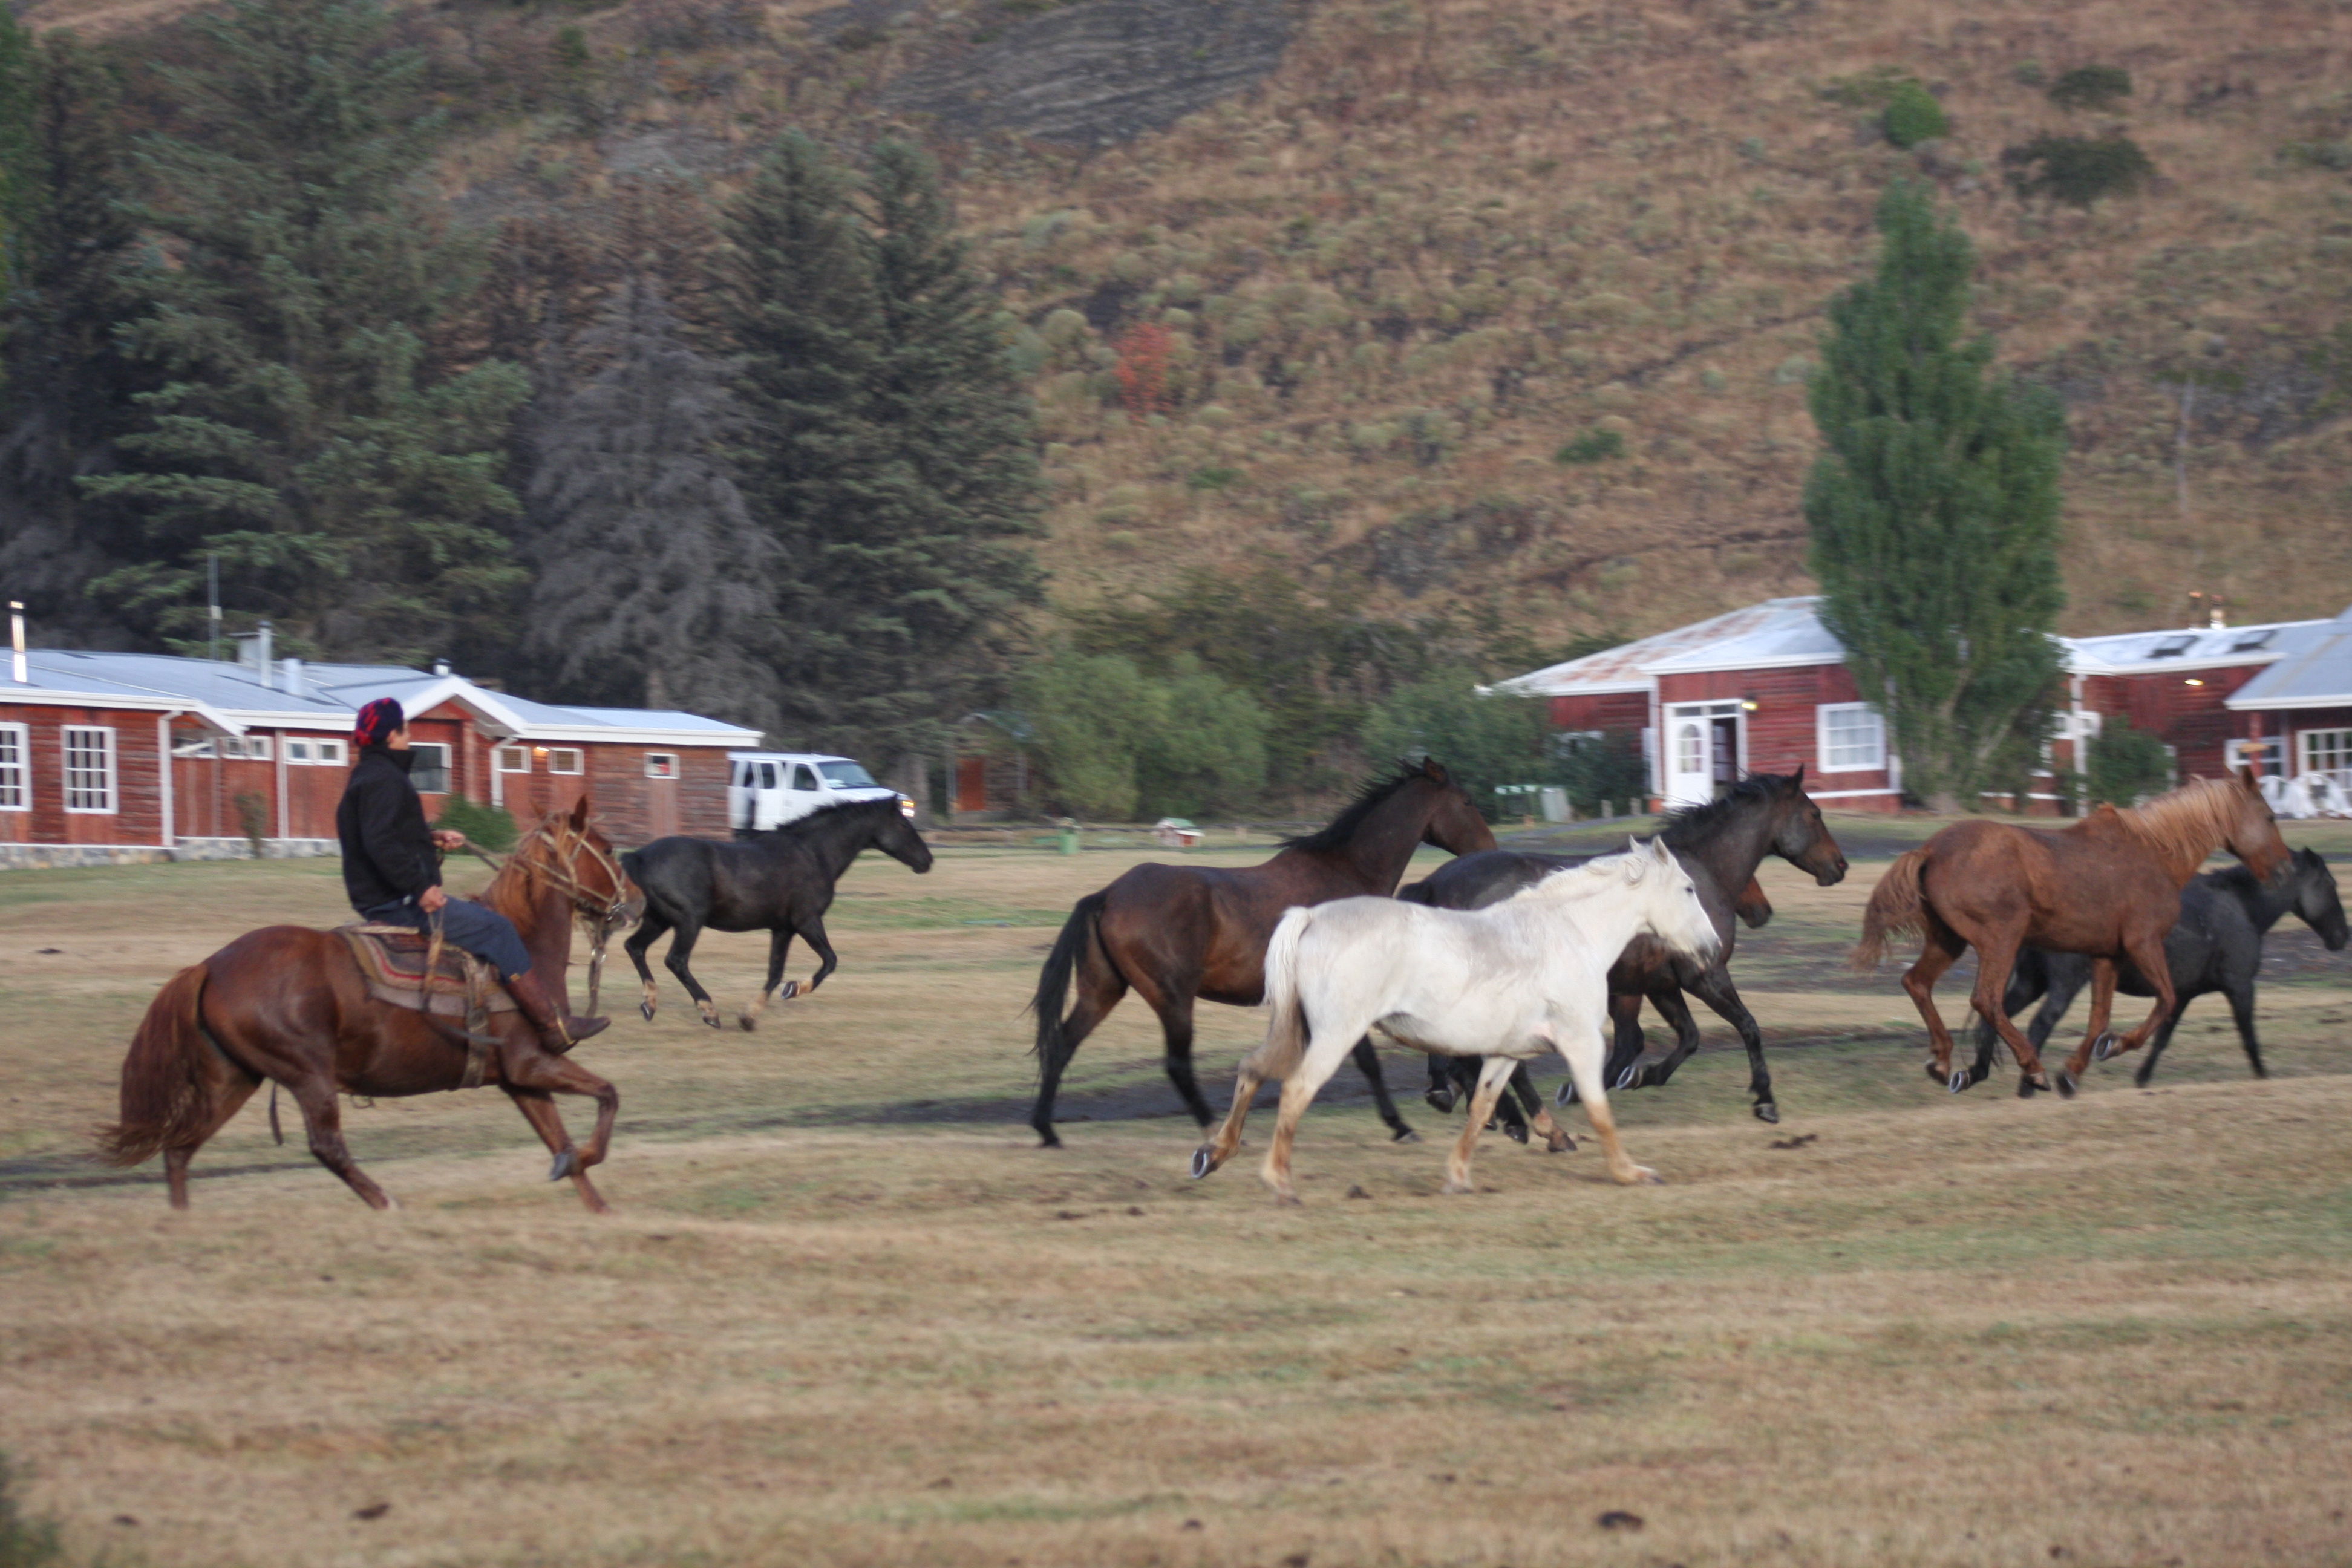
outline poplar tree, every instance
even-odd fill
[[[141,398],[142,427],[117,441],[129,469],[82,479],[85,492],[136,509],[147,526],[149,560],[113,572],[96,586],[165,636],[196,629],[204,554],[215,552],[241,605],[275,616],[295,647],[328,656],[412,659],[443,649],[502,605],[521,581],[499,526],[520,509],[501,480],[508,428],[529,387],[520,369],[495,360],[450,374],[433,364],[425,334],[474,288],[480,246],[443,233],[422,180],[440,121],[418,111],[418,52],[386,46],[387,16],[376,0],[236,0],[193,23],[205,49],[199,63],[163,71],[177,133],[146,137],[138,154],[152,197],[137,215],[163,258],[135,279],[145,308],[122,331],[124,348],[163,380]]]
[[[1939,216],[1927,186],[1901,181],[1885,191],[1876,213],[1883,243],[1875,274],[1832,300],[1822,363],[1810,381],[1810,409],[1826,447],[1809,475],[1803,500],[1824,623],[1841,641],[1862,693],[1885,714],[1907,786],[1944,810],[1974,804],[1980,788],[2013,778],[2034,746],[2063,663],[2051,632],[2064,603],[2057,556],[2064,418],[2053,395],[1993,371],[1991,337],[1967,331],[1974,249],[1957,224]]]
[[[676,318],[653,285],[642,279],[626,282],[598,324],[580,335],[577,358],[604,367],[547,413],[533,453],[529,554],[539,570],[527,616],[525,646],[567,700],[688,709],[767,731],[777,728],[779,628],[767,586],[776,574],[776,545],[750,514],[724,455],[744,423],[725,365],[685,342]]]

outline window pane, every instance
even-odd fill
[[[674,778],[677,774],[677,756],[671,753],[648,752],[646,756],[646,775],[652,778]]]
[[[2352,730],[2305,731],[2301,736],[2305,771],[2336,774],[2340,782],[2352,782],[2347,775],[2352,775]]]
[[[28,809],[30,804],[26,765],[28,732],[23,725],[0,726],[0,809],[16,810]]]
[[[412,784],[421,793],[448,793],[450,747],[442,744],[416,743],[410,748],[415,756],[410,774]]]
[[[848,762],[819,763],[818,770],[826,781],[845,787],[877,787],[877,783],[860,764]]]
[[[550,773],[559,774],[579,774],[583,773],[583,752],[573,749],[554,749],[549,752]]]
[[[759,765],[760,787],[764,790],[772,790],[777,788],[777,775],[775,768],[772,763],[763,763]]]
[[[66,809],[70,812],[110,812],[114,809],[112,801],[111,731],[107,729],[68,727],[64,731],[66,790]]]

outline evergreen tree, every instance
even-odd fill
[[[142,427],[117,442],[134,468],[82,480],[86,493],[138,509],[148,530],[150,560],[112,573],[97,586],[166,636],[197,625],[204,553],[215,551],[241,605],[274,615],[296,647],[332,656],[413,658],[450,644],[471,618],[499,608],[520,580],[497,525],[519,508],[499,480],[506,431],[528,390],[523,374],[502,361],[445,375],[429,362],[425,332],[474,286],[478,247],[442,234],[420,184],[438,119],[415,112],[416,52],[386,46],[387,18],[377,0],[236,0],[194,24],[206,58],[164,73],[180,133],[148,137],[139,156],[153,197],[139,215],[171,259],[137,275],[145,311],[123,331],[126,349],[165,378],[142,398]]]
[[[568,700],[689,709],[764,730],[778,728],[777,625],[767,584],[776,574],[778,550],[748,511],[722,453],[743,426],[726,365],[697,353],[681,339],[677,321],[651,283],[636,279],[625,285],[599,324],[582,335],[576,358],[604,366],[583,386],[557,402],[541,426],[530,490],[530,555],[539,569],[528,612],[525,644]]]
[[[2023,751],[2033,746],[2062,665],[2050,632],[2063,604],[2057,557],[2063,418],[2054,396],[1990,371],[1994,344],[1985,334],[1964,337],[1974,251],[1958,225],[1938,218],[1929,188],[1902,181],[1885,192],[1876,216],[1884,243],[1874,279],[1857,283],[1832,303],[1822,363],[1811,380],[1811,411],[1826,447],[1809,476],[1802,502],[1811,535],[1811,568],[1823,587],[1822,620],[1843,644],[1862,692],[1885,710],[1908,786],[1945,809],[1973,804],[1978,789],[2017,769]]]
[[[798,740],[887,757],[930,746],[992,670],[991,637],[1012,613],[1037,597],[1037,569],[1013,541],[1034,531],[1039,486],[1028,402],[1013,374],[993,307],[968,266],[933,165],[916,150],[890,142],[877,150],[866,189],[871,217],[859,214],[851,184],[811,141],[784,136],[726,220],[734,259],[727,314],[744,363],[744,395],[753,430],[743,449],[747,488],[786,557],[777,609],[792,631],[782,673],[783,730]]]

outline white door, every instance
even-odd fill
[[[1738,776],[1740,746],[1739,728],[1740,704],[1736,701],[1670,705],[1665,710],[1664,792],[1668,807],[1703,804],[1717,797],[1719,785]]]

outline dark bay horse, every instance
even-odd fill
[[[814,990],[838,965],[823,922],[840,877],[865,848],[878,848],[921,874],[934,863],[931,851],[894,798],[834,804],[782,826],[730,842],[679,837],[665,837],[620,857],[624,867],[645,896],[645,910],[636,931],[624,944],[644,984],[640,1011],[649,1022],[656,1016],[656,986],[646,957],[651,943],[666,931],[677,931],[664,963],[688,991],[709,1027],[722,1027],[716,1005],[688,968],[693,949],[704,928],[731,932],[767,930],[772,937],[768,975],[761,995],[738,1016],[740,1027],[749,1032],[778,989],[791,942],[797,933],[818,956],[821,965],[804,987],[796,983],[783,988],[785,1000]]]
[[[418,1012],[374,1000],[343,936],[308,928],[274,925],[251,931],[165,983],[138,1029],[121,1071],[120,1121],[98,1133],[102,1157],[126,1167],[163,1152],[173,1208],[187,1208],[190,1159],[267,1079],[284,1086],[302,1112],[312,1154],[373,1208],[397,1205],[353,1161],[341,1133],[337,1093],[388,1098],[457,1089],[467,1076],[470,1050],[461,1033]],[[480,898],[514,922],[545,988],[568,1013],[567,968],[575,916],[606,928],[621,918],[631,891],[583,797],[570,814],[551,813],[526,834]],[[484,1077],[506,1092],[555,1156],[551,1181],[568,1175],[592,1212],[607,1209],[586,1172],[605,1158],[619,1099],[614,1086],[564,1057],[548,1055],[520,1013],[493,1013],[488,1026],[503,1034]],[[586,1148],[575,1148],[551,1100],[555,1092],[592,1096],[598,1104],[597,1126]]]
[[[1842,880],[1849,868],[1817,805],[1804,791],[1802,765],[1791,775],[1756,773],[1738,783],[1723,798],[1669,813],[1658,835],[1688,871],[1717,931],[1720,947],[1708,960],[1675,952],[1652,937],[1636,938],[1608,975],[1613,1044],[1604,1073],[1613,1089],[1624,1090],[1664,1083],[1699,1047],[1699,1031],[1684,994],[1697,995],[1738,1031],[1750,1058],[1754,1115],[1769,1123],[1780,1120],[1759,1027],[1727,972],[1738,924],[1761,925],[1770,913],[1753,875],[1767,855],[1781,856],[1826,888]],[[1400,893],[1401,898],[1449,909],[1476,909],[1507,899],[1554,871],[1594,858],[1499,850],[1459,858]],[[1645,998],[1676,1032],[1677,1047],[1664,1061],[1648,1062],[1639,1014]],[[1523,1071],[1514,1075],[1513,1087],[1525,1103],[1537,1103]]]
[[[2196,877],[2182,889],[2180,914],[2163,944],[2176,1004],[2160,1025],[2134,1081],[2145,1088],[2191,999],[2218,992],[2228,999],[2240,1039],[2254,1077],[2266,1077],[2254,1026],[2254,994],[2265,934],[2286,913],[2294,913],[2316,932],[2328,951],[2340,952],[2351,937],[2336,879],[2323,858],[2308,848],[2296,850],[2284,873],[2265,882],[2243,866],[2228,866]],[[2089,957],[2022,947],[2001,1005],[2012,1018],[2040,997],[2042,1005],[2025,1032],[2039,1049],[2093,974]],[[1998,1036],[1990,1025],[1979,1020],[1971,1082],[1989,1077]],[[2118,976],[2118,990],[2134,996],[2152,996],[2155,990],[2135,966],[2126,966]]]
[[[1162,1021],[1166,1073],[1199,1124],[1208,1126],[1213,1115],[1195,1081],[1191,1061],[1195,999],[1254,1007],[1263,1000],[1265,947],[1285,910],[1351,896],[1390,896],[1417,846],[1425,842],[1459,855],[1495,847],[1493,834],[1465,790],[1433,759],[1369,785],[1329,825],[1314,834],[1288,839],[1280,852],[1261,866],[1234,869],[1147,864],[1132,868],[1104,889],[1078,900],[1043,968],[1032,1007],[1036,1016],[1040,1088],[1030,1121],[1045,1147],[1059,1146],[1052,1116],[1058,1082],[1074,1052],[1130,988],[1139,992]],[[1373,1089],[1383,1120],[1400,1140],[1412,1136],[1391,1101],[1376,1057],[1367,1042],[1354,1058]],[[1079,994],[1066,1019],[1063,1008],[1075,974]]]
[[[1952,1066],[1953,1039],[1933,1003],[1934,984],[1972,945],[1979,957],[1971,1005],[2010,1047],[2021,1067],[2020,1096],[2052,1088],[2036,1049],[2000,1007],[2019,949],[2027,945],[2092,957],[2094,1000],[2085,1038],[2057,1076],[2055,1088],[2070,1097],[2089,1063],[2139,1047],[2176,1005],[2164,944],[2180,910],[2179,892],[2214,849],[2227,847],[2264,880],[2286,865],[2290,854],[2250,772],[2224,780],[2195,779],[2142,806],[2121,810],[2105,804],[2065,830],[2042,831],[1981,819],[1955,823],[1894,861],[1871,895],[1853,963],[1858,970],[1874,967],[1894,934],[1918,935],[1923,947],[1902,981],[1927,1026],[1935,1056],[1927,1074],[1957,1094],[1976,1081],[1968,1068]],[[2128,961],[2150,982],[2158,1004],[2143,1025],[2117,1041],[2107,1030],[2119,965]]]

